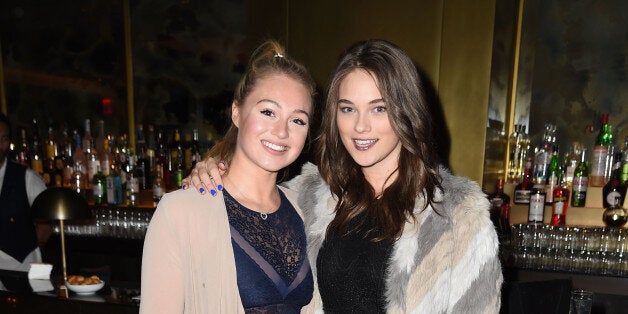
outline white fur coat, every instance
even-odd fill
[[[439,172],[441,176],[443,191],[436,194],[437,204],[422,211],[423,198],[417,198],[415,212],[417,223],[406,222],[402,236],[395,242],[386,276],[387,313],[498,313],[500,305],[500,291],[503,280],[498,254],[498,242],[495,230],[489,216],[489,203],[477,184],[465,178],[454,176],[442,167]],[[316,275],[316,260],[328,226],[333,218],[336,201],[314,165],[306,163],[301,174],[285,184],[300,193],[298,203],[303,211],[308,241],[308,252],[312,270]]]

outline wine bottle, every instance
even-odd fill
[[[496,192],[489,195],[488,198],[491,204],[491,211],[490,215],[493,222],[496,228],[497,232],[500,237],[505,236],[509,233],[510,229],[509,217],[510,211],[510,197],[503,192],[504,184],[504,180],[500,178],[497,183],[497,188]]]
[[[612,143],[612,131],[611,126],[608,122],[608,113],[603,113],[601,120],[602,125],[596,138],[591,165],[591,172],[589,178],[589,186],[602,187],[606,182],[605,177],[607,164],[607,160],[609,152],[609,147]]]
[[[526,160],[524,173],[523,177],[522,182],[518,184],[515,188],[514,193],[514,204],[530,204],[530,196],[532,185],[533,187],[531,174],[532,172],[532,157],[527,157]]]
[[[620,207],[625,199],[626,193],[627,188],[625,182],[621,181],[622,172],[621,151],[615,157],[616,161],[613,166],[612,175],[608,182],[607,182],[603,188],[603,207],[608,208],[612,206],[615,202],[617,197],[619,200],[619,205]]]
[[[106,178],[103,174],[100,165],[97,165],[96,173],[93,178],[92,186],[93,194],[93,198],[94,204],[99,205],[103,204],[107,202],[107,193]]]
[[[575,170],[574,175],[572,186],[573,193],[572,196],[571,205],[574,207],[584,207],[586,202],[586,197],[588,185],[588,165],[586,159],[586,153],[587,149],[583,148],[581,152],[580,160],[577,165]]]

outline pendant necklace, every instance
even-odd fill
[[[224,178],[229,181],[231,184],[242,197],[246,200],[253,204],[256,202],[253,202],[243,193],[233,181],[228,177],[228,176]],[[260,209],[259,214],[262,219],[262,220],[266,220],[268,217],[268,212],[270,212],[270,210],[267,212],[262,212]]]

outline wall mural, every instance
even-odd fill
[[[123,7],[122,0],[71,1],[65,0],[49,2],[7,0],[0,4],[0,34],[8,115],[16,126],[31,128],[32,119],[37,118],[41,134],[45,134],[48,124],[59,130],[65,125],[82,133],[84,119],[104,120],[107,133],[119,134],[127,131],[126,93]],[[136,124],[168,127],[179,126],[187,133],[193,128],[201,129],[201,140],[208,140],[224,131],[233,90],[247,60],[247,47],[243,44],[247,27],[247,4],[242,1],[207,1],[133,0],[130,5]],[[103,107],[103,100],[110,103]]]
[[[557,139],[561,154],[568,153],[572,142],[577,141],[591,150],[600,126],[600,118],[603,113],[609,113],[616,147],[621,149],[628,134],[628,52],[628,2],[621,0],[596,1],[592,0],[525,0],[514,118],[513,124],[524,124],[531,139],[530,155],[536,145],[540,144],[545,124],[550,123],[557,125]],[[491,190],[497,177],[503,176],[505,145],[508,136],[505,132],[508,98],[509,76],[512,70],[513,44],[518,1],[497,1],[490,95],[488,117],[484,183],[486,190]]]

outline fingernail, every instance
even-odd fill
[[[218,190],[221,191],[222,191],[223,187],[220,183],[217,187]]]
[[[187,189],[187,185],[185,184],[183,184],[182,187],[183,190]]]
[[[205,189],[201,187],[199,190],[199,191],[202,195],[203,193],[204,195]]]
[[[215,196],[217,192],[213,189],[211,189],[210,192],[211,195],[214,196]]]

